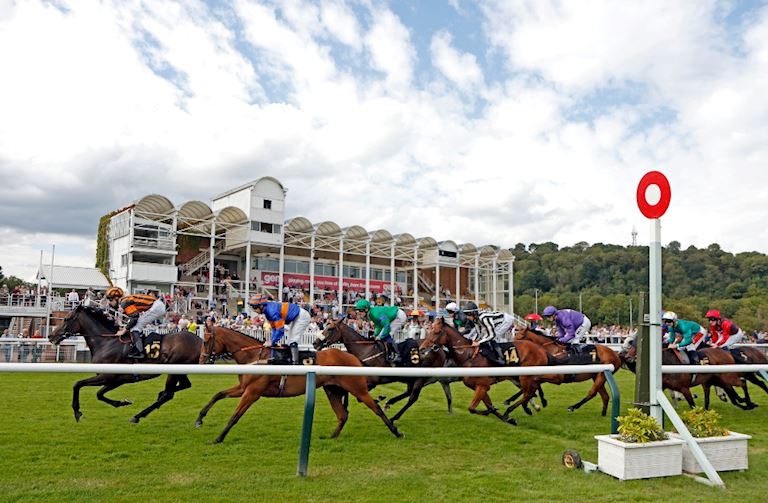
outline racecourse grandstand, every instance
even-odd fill
[[[371,298],[380,295],[390,302],[430,310],[439,309],[448,302],[473,300],[479,304],[510,312],[514,311],[512,278],[514,257],[510,251],[494,245],[461,244],[403,233],[394,235],[386,229],[368,229],[360,225],[343,226],[332,221],[314,222],[304,217],[285,218],[288,192],[280,181],[272,177],[263,177],[212,197],[211,202],[189,201],[176,205],[163,195],[150,194],[122,209],[107,215],[97,254],[102,259],[99,265],[114,284],[130,291],[157,289],[168,294],[182,292],[188,299],[211,303],[227,302],[232,313],[253,291],[267,292],[278,298],[300,298],[309,303],[328,301],[348,306],[357,297]]]

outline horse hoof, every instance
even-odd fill
[[[82,417],[82,413],[80,411],[76,411],[74,414],[74,419],[75,417],[76,422],[79,422],[81,417]]]
[[[510,405],[511,401],[509,400],[505,400],[504,402],[503,400],[503,405]]]
[[[391,407],[391,405],[389,404],[385,404],[383,408],[383,411],[388,411]]]
[[[516,426],[517,425],[517,421],[513,418],[508,418],[506,421],[508,424]]]
[[[195,422],[195,428],[200,428],[202,426],[203,422],[200,420],[199,420]]]
[[[377,399],[377,401],[382,401],[386,400],[387,397],[384,395],[379,395]]]
[[[404,436],[404,434],[398,431],[396,431],[395,434],[396,437],[399,438],[403,438]]]
[[[129,400],[126,399],[121,401],[120,404],[121,408],[123,406],[128,406],[133,404],[133,402]]]
[[[569,412],[574,412],[576,410],[575,407],[571,406],[569,406],[566,410]]]
[[[217,438],[213,440],[212,444],[219,444],[223,442],[223,439],[217,437]]]
[[[136,416],[134,416],[129,419],[129,422],[135,424],[139,423],[139,418]]]

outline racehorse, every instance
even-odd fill
[[[564,383],[579,382],[592,379],[594,383],[588,393],[582,400],[566,408],[571,413],[593,398],[596,394],[600,394],[602,401],[602,416],[606,416],[609,399],[609,395],[605,388],[606,377],[602,371],[596,374],[589,373],[570,375],[559,375],[547,376],[546,382],[559,385]],[[552,357],[553,363],[561,363],[567,355],[565,346],[559,343],[554,339],[526,327],[516,331],[515,340],[527,340],[538,344]],[[621,368],[621,360],[617,353],[607,346],[596,344],[593,356],[593,364],[612,364],[614,373]]]
[[[302,375],[292,376],[266,375],[238,375],[239,384],[215,394],[209,402],[200,412],[195,425],[200,427],[206,414],[217,401],[230,397],[239,397],[240,401],[226,426],[219,436],[215,439],[215,443],[221,443],[231,429],[254,402],[262,397],[277,398],[298,396],[305,393],[306,385],[306,377]],[[271,348],[264,346],[263,342],[231,329],[214,326],[210,323],[206,323],[204,342],[199,353],[199,363],[209,363],[222,355],[230,354],[238,364],[249,364],[265,359]],[[338,437],[348,418],[348,411],[343,402],[344,395],[349,392],[374,412],[397,438],[402,435],[369,394],[365,376],[331,376],[319,375],[316,380],[316,387],[322,387],[338,420],[337,426],[330,438]],[[360,361],[352,355],[336,349],[327,349],[316,354],[316,364],[327,366],[343,366],[362,367]]]
[[[314,348],[319,351],[332,344],[343,343],[349,353],[355,356],[366,366],[376,367],[389,366],[383,350],[374,340],[364,337],[347,324],[340,321],[331,321],[313,344]],[[404,382],[408,385],[405,392],[392,398],[386,402],[384,410],[388,410],[390,406],[403,398],[408,397],[408,402],[390,419],[394,422],[398,420],[411,405],[417,401],[424,386],[437,382],[441,384],[447,400],[449,414],[451,413],[452,395],[447,379],[441,380],[431,377],[396,377],[368,376],[368,383],[369,390],[381,384],[393,382]],[[446,366],[447,358],[444,351],[429,353],[427,358],[422,359],[419,354],[418,345],[413,339],[408,339],[415,351],[406,355],[405,366],[440,367]]]
[[[423,355],[429,352],[442,351],[441,347],[447,347],[449,355],[459,366],[468,367],[491,367],[496,366],[475,347],[472,346],[470,341],[439,318],[433,322],[425,338],[419,346]],[[526,404],[540,389],[535,376],[502,377],[467,377],[463,379],[464,384],[475,392],[468,409],[471,414],[487,415],[491,414],[510,424],[517,424],[515,420],[508,415],[510,411],[502,415],[493,404],[488,392],[492,385],[501,381],[519,379],[519,384],[524,396],[510,409]],[[522,366],[535,366],[547,364],[547,356],[543,349],[533,343],[525,341],[511,343],[516,351],[508,353]],[[481,401],[485,404],[487,410],[479,411],[477,407]]]
[[[680,374],[662,374],[662,387],[682,394],[691,408],[696,407],[690,388],[700,385],[704,388],[705,409],[709,409],[710,401],[710,388],[714,385],[723,389],[734,405],[745,410],[749,410],[758,406],[751,401],[745,382],[744,383],[736,373],[723,373],[719,374],[701,373],[695,373],[696,366],[692,365],[692,373]],[[705,348],[698,351],[703,355],[702,360],[706,358],[710,365],[731,365],[735,363],[733,356],[728,352],[717,348]],[[624,365],[632,372],[636,373],[636,335],[627,337],[623,345],[620,357]],[[663,349],[662,354],[662,365],[678,365],[682,363],[672,349]],[[745,394],[745,398],[741,399],[733,387],[743,387]]]
[[[50,342],[58,344],[68,337],[78,335],[83,336],[90,350],[92,363],[136,363],[135,359],[127,358],[131,346],[129,338],[123,339],[115,335],[118,329],[114,320],[103,311],[97,308],[80,305],[73,310],[64,318],[63,322],[49,337]],[[198,335],[185,331],[164,335],[157,358],[145,360],[140,363],[185,364],[197,364],[202,343]],[[82,413],[80,409],[79,392],[83,386],[103,386],[96,394],[98,399],[114,407],[120,407],[133,404],[128,400],[115,401],[104,395],[124,384],[137,382],[155,378],[159,375],[99,374],[93,377],[77,381],[73,387],[72,407],[76,421],[80,420]],[[157,399],[154,403],[131,418],[130,422],[135,423],[173,398],[175,393],[191,387],[191,383],[186,375],[168,375],[164,390],[159,393]]]

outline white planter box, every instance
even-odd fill
[[[746,470],[748,466],[748,441],[752,436],[734,432],[730,432],[727,436],[695,438],[698,444],[716,471]],[[694,457],[686,443],[683,447],[683,470],[690,473],[698,473],[703,471]],[[670,436],[680,439],[681,435],[671,432]]]
[[[646,443],[626,443],[618,439],[618,435],[599,435],[594,438],[598,440],[598,467],[600,471],[613,476],[621,480],[629,480],[678,475],[682,475],[682,449],[684,441],[672,438],[666,440]]]

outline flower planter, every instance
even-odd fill
[[[748,466],[748,441],[752,436],[734,432],[730,432],[725,436],[695,438],[698,444],[716,471],[746,470]],[[686,443],[683,447],[683,470],[690,473],[698,473],[703,471],[691,452]],[[679,434],[671,432],[670,436],[678,439],[682,438]]]
[[[661,441],[642,443],[627,443],[619,440],[618,435],[599,435],[594,438],[598,440],[598,469],[621,480],[630,480],[678,475],[682,475],[682,450],[684,441],[674,438]]]

